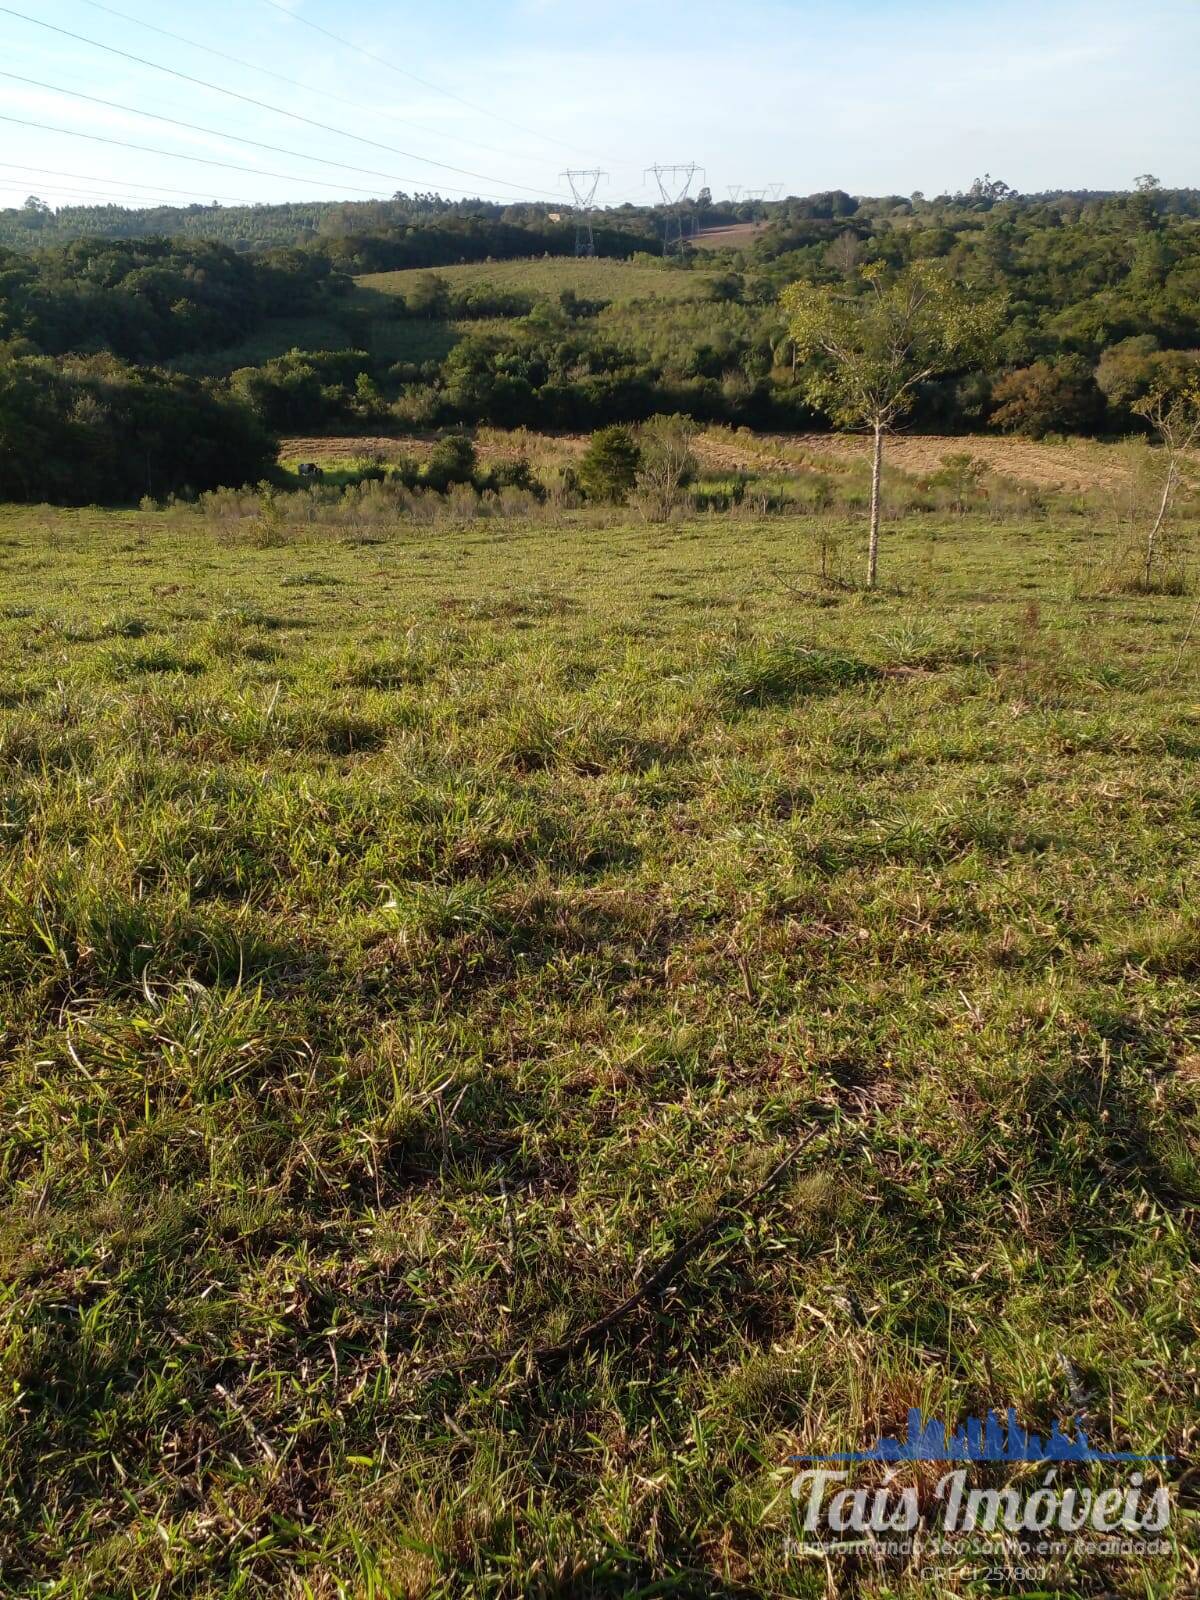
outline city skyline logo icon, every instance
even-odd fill
[[[882,1435],[868,1450],[831,1454],[790,1456],[792,1463],[841,1462],[845,1463],[918,1461],[999,1463],[1138,1462],[1164,1462],[1174,1459],[1168,1455],[1105,1451],[1092,1447],[1082,1422],[1075,1418],[1064,1431],[1055,1420],[1047,1439],[1025,1429],[1019,1421],[1014,1407],[1009,1406],[1003,1418],[992,1409],[982,1418],[973,1416],[953,1431],[947,1424],[933,1417],[927,1419],[920,1407],[909,1408],[905,1437]]]

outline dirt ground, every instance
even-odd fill
[[[886,462],[893,468],[919,478],[938,469],[946,455],[966,453],[984,461],[991,470],[1024,483],[1055,489],[1115,488],[1128,478],[1129,462],[1123,445],[1083,439],[1037,441],[989,435],[939,436],[900,433],[888,440]],[[751,471],[764,474],[821,470],[836,462],[868,460],[871,442],[865,437],[828,434],[752,434],[744,430],[712,428],[700,435],[695,449],[703,467],[710,472]],[[415,436],[298,437],[283,440],[281,455],[285,461],[309,460],[326,466],[365,456],[391,461],[407,455],[422,460],[437,442],[434,434]],[[477,432],[476,443],[483,465],[525,456],[533,465],[577,459],[586,447],[587,435],[545,435],[521,429],[510,432],[484,428]]]
[[[280,459],[287,464],[307,460],[326,467],[363,458],[392,462],[408,457],[423,460],[430,454],[441,435],[434,433],[404,435],[400,437],[371,435],[284,438],[280,446]],[[501,462],[524,458],[532,462],[565,462],[580,457],[587,447],[589,435],[542,434],[523,429],[508,431],[484,428],[474,432],[473,437],[481,464],[488,466]]]
[[[886,458],[892,466],[918,478],[938,469],[946,455],[965,453],[984,461],[990,470],[1022,482],[1044,487],[1070,490],[1116,486],[1128,478],[1129,466],[1124,447],[1086,439],[1043,441],[983,435],[952,437],[900,434],[887,441]],[[790,437],[786,442],[810,455],[869,460],[872,443],[865,437],[811,434]]]
[[[701,249],[740,248],[752,242],[755,237],[771,225],[765,221],[741,223],[703,230],[691,238],[690,243],[695,247]]]

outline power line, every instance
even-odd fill
[[[532,137],[548,141],[567,149],[575,148],[563,140],[530,128],[405,69],[295,12],[279,0],[264,0],[265,4],[282,13],[292,21],[301,24],[389,70],[436,93],[443,95],[478,113],[502,122],[515,129]]]
[[[318,179],[309,175],[302,176],[283,174],[262,169],[174,152],[99,135],[0,113],[0,122],[56,133],[116,147],[178,160],[301,184],[312,184],[341,191],[349,191],[376,199],[391,198],[375,190],[370,190],[348,184]]]
[[[180,80],[221,94],[275,115],[279,115],[322,131],[360,143],[459,175],[466,176],[504,188],[530,193],[540,198],[552,198],[543,191],[518,184],[512,184],[494,176],[466,169],[371,139],[266,102],[128,52],[4,6],[0,6],[0,13],[9,15],[59,35]],[[54,88],[55,86],[39,84],[42,88]],[[282,153],[297,155],[301,153],[286,151]],[[360,168],[346,168],[350,170],[366,171]],[[263,148],[274,149],[279,148],[264,145]],[[346,165],[342,163],[328,162],[333,165]],[[34,82],[28,78],[17,81]],[[210,134],[215,130],[202,129]],[[377,177],[389,175],[376,173]],[[315,160],[324,158],[306,157]]]
[[[62,183],[55,181],[46,184],[43,175],[32,176],[26,171],[14,176],[7,173],[0,173],[0,190],[15,192],[22,191],[37,198],[54,192],[102,198],[118,197],[128,201],[138,201],[142,206],[165,207],[183,210],[178,198],[171,198],[179,191],[155,190],[144,185],[130,186],[120,178],[91,180],[86,183]],[[209,195],[207,204],[198,208],[206,211],[214,204],[223,209],[220,204],[221,197]],[[130,193],[133,186],[141,190],[139,194]],[[62,174],[67,179],[74,175]]]
[[[177,127],[294,158],[334,167],[359,174],[380,177],[395,183],[419,183],[425,180],[393,174],[306,153],[229,133],[221,129],[196,124],[109,100],[5,71],[0,71],[1,77],[98,105],[154,120]],[[443,185],[448,191],[474,198],[486,198],[471,191]]]
[[[314,185],[362,195],[374,200],[387,201],[393,197],[379,191],[341,182],[319,179],[309,174],[301,175],[280,173],[269,170],[166,150],[160,147],[146,145],[0,113],[0,122],[49,132],[137,152],[157,155],[164,158],[244,173],[261,178],[270,178],[300,185]],[[266,202],[242,201],[246,205],[260,205]],[[291,201],[282,204],[302,204],[307,202]],[[473,196],[485,200],[488,196]]]
[[[99,0],[82,0],[92,8],[179,43],[311,95],[347,106],[358,112],[365,110],[361,103],[327,89],[322,90],[261,65],[174,32],[104,4]],[[448,130],[433,130],[427,125],[397,115],[392,111],[374,107],[369,113],[425,133],[436,132],[438,137],[472,148],[492,149],[478,141],[465,138]]]
[[[74,197],[74,200],[64,200],[59,203],[58,208],[80,202],[112,203],[116,201],[137,202],[148,209],[159,209],[154,196],[130,194],[124,190],[85,188],[78,186],[66,186],[37,182],[34,197],[40,199],[45,195]],[[0,176],[0,193],[24,194],[28,197],[33,191],[29,182]],[[3,209],[21,209],[16,206],[10,206]]]
[[[72,178],[90,182],[108,183],[108,179],[96,174],[79,174],[58,169],[46,169],[8,162],[0,162],[0,168],[29,175]],[[203,199],[210,191],[188,191],[167,186],[149,186],[121,178],[121,185],[127,189],[144,189],[154,194],[176,194],[195,199]],[[234,204],[252,206],[260,203],[241,197],[211,195],[211,199],[224,201]]]

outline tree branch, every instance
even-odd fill
[[[535,1350],[532,1359],[536,1365],[542,1366],[563,1361],[612,1330],[639,1306],[667,1285],[682,1265],[712,1237],[729,1216],[752,1205],[775,1185],[794,1164],[800,1155],[825,1129],[819,1125],[801,1138],[770,1171],[760,1184],[736,1204],[726,1202],[710,1221],[687,1238],[618,1306],[558,1344]]]

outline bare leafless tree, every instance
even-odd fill
[[[689,417],[664,415],[653,418],[640,429],[641,464],[637,476],[637,484],[644,502],[655,517],[669,517],[678,504],[682,491],[695,475],[697,466],[692,447],[698,428]]]
[[[1147,590],[1153,586],[1155,566],[1176,493],[1185,470],[1188,453],[1200,443],[1200,381],[1195,381],[1183,388],[1172,391],[1155,390],[1131,408],[1150,424],[1165,454],[1166,465],[1162,491],[1155,520],[1148,530],[1143,550],[1143,580]]]
[[[827,248],[825,259],[827,265],[838,272],[845,278],[851,278],[861,258],[862,246],[857,236],[848,229],[831,242]]]

